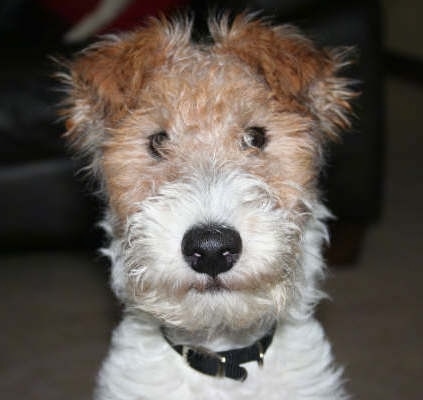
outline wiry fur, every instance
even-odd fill
[[[319,324],[312,317],[314,307],[324,294],[317,287],[325,272],[320,250],[327,236],[324,220],[330,215],[318,199],[317,179],[323,160],[322,152],[326,141],[336,136],[339,129],[348,126],[349,101],[354,95],[347,80],[336,76],[346,61],[341,51],[318,49],[291,26],[274,27],[241,14],[230,25],[227,17],[209,22],[214,44],[192,44],[190,20],[154,20],[135,32],[108,39],[89,48],[70,64],[67,117],[68,137],[72,145],[90,158],[90,168],[101,182],[109,206],[103,226],[110,235],[110,246],[102,251],[112,259],[112,288],[126,307],[125,318],[114,333],[111,351],[102,368],[96,393],[97,399],[298,399],[346,399],[340,379],[340,370],[333,367],[330,347]],[[205,376],[191,369],[163,338],[163,330],[173,343],[204,347],[212,351],[248,346],[266,333],[277,322],[274,341],[266,354],[263,370],[253,363],[246,364],[250,377],[243,383]],[[230,227],[239,231],[243,244],[241,256],[233,267],[215,278],[192,270],[187,264],[181,252],[182,237],[191,227],[207,223]],[[250,127],[263,127],[267,140],[263,148],[254,148],[248,140]],[[159,160],[149,150],[149,135],[167,131],[168,139],[156,150],[163,157]]]

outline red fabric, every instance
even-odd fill
[[[122,30],[129,29],[139,24],[143,17],[152,15],[156,15],[160,12],[166,12],[187,4],[187,0],[133,0],[115,19],[113,22],[106,26],[98,33],[103,33],[111,30],[122,29]],[[55,0],[38,0],[42,5],[47,8],[72,26],[79,21],[85,15],[93,11],[101,0],[73,0],[69,1]]]
[[[51,11],[59,16],[64,20],[72,24],[76,23],[78,21],[86,14],[93,10],[95,7],[101,0],[73,0],[69,1],[53,0],[39,0],[39,2]]]

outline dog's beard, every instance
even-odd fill
[[[129,218],[126,233],[122,238],[113,240],[110,247],[106,252],[112,259],[112,281],[115,292],[128,308],[145,312],[167,325],[187,329],[191,327],[213,331],[228,329],[246,329],[251,326],[280,318],[299,294],[299,289],[304,286],[304,276],[301,266],[301,254],[302,228],[298,221],[304,221],[304,212],[283,209],[277,206],[277,199],[263,182],[250,175],[236,172],[205,173],[200,172],[184,180],[165,185],[156,196],[141,202],[139,211]],[[195,225],[211,222],[232,226],[239,231],[243,241],[242,255],[232,269],[213,278],[206,274],[196,272],[187,265],[181,251],[181,241],[186,230]]]

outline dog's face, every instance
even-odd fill
[[[319,50],[290,27],[270,27],[241,15],[231,25],[225,20],[210,23],[213,44],[195,44],[191,42],[190,23],[183,22],[154,21],[139,31],[103,42],[86,51],[71,64],[69,106],[67,117],[68,135],[74,146],[90,158],[92,168],[102,183],[109,210],[108,224],[114,238],[109,251],[113,264],[113,285],[118,296],[130,306],[146,311],[166,324],[185,328],[210,329],[220,327],[241,328],[278,317],[293,300],[298,301],[310,273],[303,271],[304,236],[318,209],[316,182],[322,162],[322,146],[341,128],[347,126],[348,100],[354,95],[347,87],[347,81],[335,76],[343,61],[339,53]]]

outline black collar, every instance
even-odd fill
[[[265,353],[272,341],[276,326],[273,326],[267,334],[250,346],[221,352],[212,352],[206,349],[198,347],[192,347],[181,345],[173,345],[163,332],[163,336],[174,350],[179,353],[192,368],[202,373],[213,376],[220,377],[225,377],[240,381],[244,381],[247,377],[247,370],[239,365],[252,361],[257,361],[260,366],[262,366]]]

